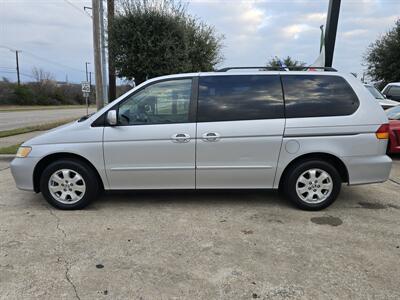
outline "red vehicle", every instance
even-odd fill
[[[391,153],[400,153],[400,106],[397,106],[392,108],[385,111],[388,117],[389,121],[389,139],[388,152]]]

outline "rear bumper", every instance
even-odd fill
[[[32,157],[28,157],[24,158],[14,158],[10,165],[12,175],[13,175],[17,188],[23,190],[34,191],[33,175],[34,169],[36,165],[40,158]]]
[[[342,157],[342,159],[347,168],[349,175],[349,184],[351,185],[373,183],[382,182],[386,181],[389,177],[391,169],[392,164],[392,160],[386,155],[382,155],[378,156],[360,156]]]

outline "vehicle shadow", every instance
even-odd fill
[[[94,209],[106,206],[123,206],[138,205],[142,206],[165,205],[193,205],[197,206],[224,205],[247,205],[256,206],[260,205],[264,206],[293,207],[291,203],[281,194],[277,191],[273,190],[241,190],[151,190],[107,191],[89,207]]]
[[[389,155],[392,160],[396,161],[400,161],[400,154],[391,154]]]

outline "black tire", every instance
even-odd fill
[[[81,209],[87,206],[90,202],[96,198],[99,193],[100,189],[100,185],[97,176],[91,167],[84,162],[79,160],[69,159],[55,161],[47,166],[42,173],[40,180],[40,188],[43,195],[47,202],[53,206],[59,209],[66,210],[74,210]],[[86,188],[83,197],[80,193],[81,199],[75,203],[69,204],[63,203],[54,197],[49,190],[49,181],[51,176],[56,172],[62,169],[69,169],[74,171],[82,177]]]
[[[306,160],[298,163],[290,168],[286,174],[284,179],[282,188],[288,199],[298,207],[304,210],[314,211],[321,210],[327,207],[333,203],[336,199],[340,191],[341,187],[342,180],[340,175],[336,168],[330,163],[325,161],[319,160]],[[305,201],[298,196],[296,189],[296,185],[297,181],[301,175],[305,172],[311,169],[319,169],[324,171],[328,173],[332,180],[333,186],[330,195],[325,199],[321,202],[317,203],[310,203]]]

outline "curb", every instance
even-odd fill
[[[14,154],[1,154],[0,157],[0,161],[6,161],[11,162],[11,160],[13,160],[15,156]]]

